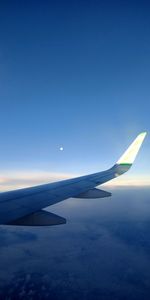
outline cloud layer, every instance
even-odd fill
[[[0,192],[11,190],[15,189],[28,187],[37,185],[61,180],[76,177],[81,175],[79,174],[73,174],[55,173],[40,171],[27,170],[23,171],[14,171],[10,170],[12,171],[5,171],[0,173]],[[110,186],[150,186],[150,177],[148,176],[142,176],[126,175],[113,180],[112,180],[105,184],[103,185]]]

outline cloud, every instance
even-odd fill
[[[5,227],[6,226],[1,226],[0,229],[0,246],[2,250],[2,247],[6,247],[14,245],[23,243],[32,242],[36,240],[37,240],[37,235],[34,233],[28,230],[24,229],[24,227],[18,228],[20,227],[13,227],[9,226]]]
[[[79,174],[70,174],[58,173],[54,173],[43,171],[28,170],[22,171],[14,171],[10,170],[12,171],[5,171],[0,173],[0,192],[17,189],[22,188],[24,188],[37,185],[47,183],[61,180],[76,177],[81,175]],[[125,175],[125,176],[117,178],[117,179],[109,181],[109,182],[104,184],[104,185],[109,186],[136,186],[134,187],[141,186],[150,186],[150,176],[145,176]]]
[[[143,175],[139,176],[133,175],[124,175],[122,178],[122,176],[118,178],[117,178],[114,180],[109,181],[109,182],[104,184],[104,185],[109,186],[131,186],[135,187],[142,186],[150,186],[150,176],[146,175],[145,176]]]
[[[8,171],[0,174],[0,192],[11,190],[15,189],[28,187],[46,183],[51,182],[57,181],[73,177],[75,177],[70,174],[56,173],[55,173],[39,171],[34,171],[31,170],[27,171]]]

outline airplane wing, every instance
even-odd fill
[[[96,188],[95,187],[121,175],[129,170],[141,146],[146,135],[146,132],[143,132],[137,136],[137,137],[126,151],[117,162],[117,163],[107,170],[100,172],[88,175],[75,178],[47,184],[12,191],[0,193],[0,224],[19,225],[37,226],[62,224],[66,223],[66,219],[56,215],[42,209],[46,207],[54,204],[64,200],[71,197],[78,198],[98,198],[107,197],[112,194]]]

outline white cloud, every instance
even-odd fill
[[[55,173],[40,171],[32,171],[28,170],[30,171],[7,171],[0,173],[0,191],[6,191],[15,189],[28,187],[32,186],[61,180],[66,179],[73,177],[75,177],[70,174],[56,173]]]
[[[112,180],[107,183],[105,183],[105,185],[110,186],[136,186],[134,187],[141,186],[150,186],[150,176],[147,175],[143,176],[145,175],[138,176],[134,175],[130,176],[132,175],[127,175],[122,177],[122,176],[118,178],[118,177],[114,180]]]

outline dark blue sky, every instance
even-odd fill
[[[114,163],[137,134],[142,131],[149,131],[150,127],[150,40],[150,6],[149,1],[81,1],[1,1],[0,6],[0,142],[0,160],[1,170],[18,170],[31,169],[45,170],[53,172],[82,173],[98,171]],[[150,168],[148,164],[150,143],[148,137],[131,174],[149,174]],[[62,144],[65,151],[58,151]]]

